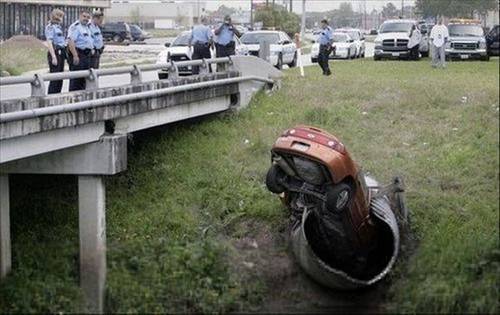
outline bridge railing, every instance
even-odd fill
[[[167,70],[170,78],[174,79],[178,77],[178,67],[194,66],[198,66],[200,74],[208,73],[211,64],[218,64],[231,65],[232,61],[230,57],[224,57],[220,58],[192,60],[174,62],[139,65],[133,65],[113,68],[97,69],[63,72],[53,73],[35,74],[28,76],[19,76],[0,78],[0,86],[23,84],[31,84],[31,96],[46,96],[45,81],[63,80],[84,78],[86,81],[86,90],[90,90],[99,88],[99,77],[113,75],[126,74],[130,74],[130,84],[137,84],[142,83],[142,77],[141,73],[144,71]]]

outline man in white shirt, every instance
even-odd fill
[[[439,17],[436,25],[432,28],[430,38],[432,45],[432,67],[445,67],[445,45],[448,40],[449,36],[448,30],[446,26],[442,24],[442,17]]]
[[[408,47],[410,50],[410,59],[414,60],[418,60],[419,58],[419,45],[422,37],[420,31],[416,25],[412,25],[412,29],[410,32],[410,38],[408,43]]]

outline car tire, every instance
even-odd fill
[[[349,49],[347,53],[347,58],[349,61],[352,57],[351,56],[351,50]]]
[[[277,63],[276,67],[278,70],[282,70],[283,66],[283,59],[282,54],[279,54]]]
[[[424,57],[428,57],[429,56],[429,52],[428,51],[426,52],[421,52],[421,56]]]
[[[159,80],[163,80],[168,79],[168,73],[158,73],[158,76]]]
[[[481,61],[490,61],[490,56],[488,55],[481,57]]]
[[[311,62],[313,63],[317,63],[318,61],[318,59],[316,58],[311,58]]]
[[[124,40],[121,36],[117,34],[118,35],[114,35],[113,37],[113,41],[116,42],[122,42]]]
[[[373,58],[375,62],[376,61],[380,61],[381,59],[382,58],[376,55],[375,54]]]
[[[285,187],[279,181],[287,175],[284,172],[277,164],[273,164],[268,171],[266,177],[266,185],[269,191],[276,194],[280,194],[284,192],[285,191]]]
[[[326,206],[328,210],[334,213],[340,213],[346,209],[349,205],[352,199],[353,195],[353,191],[350,185],[343,182],[335,185],[330,185],[326,187]]]
[[[293,61],[289,64],[287,65],[291,68],[293,68],[297,66],[297,60],[298,56],[296,51],[294,55]]]

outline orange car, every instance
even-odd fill
[[[402,197],[402,184],[399,178],[391,185],[381,188],[375,180],[365,175],[351,158],[343,143],[334,136],[320,129],[307,126],[298,126],[284,132],[276,141],[272,149],[272,165],[267,174],[266,185],[270,191],[280,195],[283,201],[291,211],[292,219],[292,239],[294,251],[304,269],[317,280],[330,287],[347,288],[354,288],[371,284],[381,279],[392,266],[397,255],[399,240],[398,220],[390,205],[390,198],[397,201],[400,217],[406,221],[406,211]]]

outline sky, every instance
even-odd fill
[[[365,0],[306,0],[306,11],[311,12],[318,12],[332,10],[338,8],[341,2],[351,2],[354,10],[358,10],[358,8],[364,4]],[[224,5],[235,8],[241,8],[247,11],[250,7],[250,0],[206,0],[207,4],[207,10],[216,10],[220,5]],[[414,5],[415,0],[395,0],[391,1],[387,0],[366,0],[367,11],[369,12],[373,9],[379,10],[388,3],[391,2],[399,9],[403,1],[405,6],[408,5]],[[297,13],[302,13],[302,0],[293,0],[293,11]],[[253,0],[254,3],[263,2],[265,3],[265,0]],[[279,4],[283,3],[283,0],[275,0],[275,3]],[[273,0],[269,0],[270,4]]]

